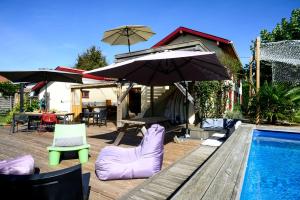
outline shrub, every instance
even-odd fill
[[[224,117],[230,119],[243,119],[243,116],[241,110],[241,106],[239,105],[234,105],[234,107],[232,111],[226,111]]]
[[[33,112],[35,110],[39,109],[39,101],[36,99],[31,99],[31,103],[28,97],[25,97],[24,106],[24,111],[27,112]],[[16,113],[20,112],[20,104],[18,104],[20,103],[16,104],[12,110],[8,113],[5,119],[5,122],[9,124],[10,123],[12,122],[13,114]]]
[[[260,115],[261,119],[265,120],[269,123],[275,124],[279,120],[284,120],[293,121],[299,108],[300,103],[299,102],[299,96],[300,90],[296,90],[296,88],[291,89],[288,85],[284,84],[274,83],[270,84],[266,82],[262,86],[257,94],[252,98],[249,109],[250,111],[250,116],[254,122],[256,117],[257,107],[258,105],[260,109]]]

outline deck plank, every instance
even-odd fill
[[[232,135],[218,150],[195,174],[172,198],[177,200],[190,199],[231,199],[237,182],[237,178],[239,174],[246,153],[250,144],[247,138],[251,135],[252,127],[241,127],[232,134]]]
[[[98,155],[102,148],[109,145],[113,145],[113,142],[117,135],[114,131],[116,131],[116,127],[112,123],[108,123],[107,127],[105,126],[97,127],[99,126],[90,126],[87,130],[87,140],[91,147],[89,154],[91,155],[88,162],[81,167],[84,173],[89,172],[91,173],[90,186],[91,186],[90,199],[99,199],[110,200],[119,198],[137,186],[148,180],[148,179],[117,180],[109,181],[100,181],[96,176],[94,171],[95,169],[94,165]],[[13,134],[9,134],[9,129],[7,128],[0,127],[0,160],[6,159],[27,154],[31,154],[34,158],[36,166],[40,168],[41,173],[48,172],[69,167],[78,164],[79,162],[77,158],[71,159],[65,159],[57,166],[52,167],[48,165],[48,154],[46,147],[52,145],[53,133],[43,132],[39,133],[35,132],[26,133],[24,132],[20,132]],[[201,142],[200,140],[191,140],[178,144],[172,141],[173,136],[170,132],[166,137],[166,141],[164,146],[165,152],[164,151],[163,170],[178,160],[182,158],[198,147]],[[136,135],[134,131],[133,133],[125,134],[120,145],[122,147],[128,148],[137,146],[141,140],[141,135]]]
[[[143,199],[145,200],[154,198],[156,200],[167,199],[182,186],[185,182],[207,159],[217,148],[215,147],[211,147],[201,145],[192,152],[162,171],[135,188],[131,191],[125,195],[120,198],[123,199]]]
[[[216,176],[212,182],[211,181],[211,185],[208,189],[205,194],[202,198],[203,200],[220,199],[231,199],[233,189],[236,184],[236,180],[245,154],[249,146],[249,144],[250,143],[246,144],[242,141],[245,141],[250,134],[241,134],[238,141],[236,145],[232,150],[229,156],[227,157],[225,162],[218,172]]]

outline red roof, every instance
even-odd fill
[[[172,41],[183,33],[188,33],[197,36],[207,39],[217,41],[221,43],[228,44],[232,43],[231,42],[231,41],[220,37],[205,33],[194,30],[188,28],[182,27],[180,27],[178,28],[167,36],[153,46],[152,48],[154,48],[166,45]]]
[[[97,80],[108,80],[107,78],[93,75],[89,74],[84,74],[83,73],[85,72],[85,70],[72,68],[62,66],[58,66],[55,70],[63,71],[66,72],[75,73],[82,74],[84,75],[83,76],[83,78],[85,78]]]
[[[5,82],[9,80],[5,78],[6,77],[0,76],[0,82]]]
[[[110,80],[110,79],[103,77],[93,75],[89,74],[84,74],[85,70],[72,68],[67,67],[63,66],[59,66],[55,68],[55,70],[67,72],[80,74],[83,74],[83,75],[83,78],[98,80]],[[43,87],[43,85],[44,87],[46,83],[47,82],[43,81],[38,83],[32,88],[32,91],[34,91],[39,89]]]
[[[33,87],[32,88],[31,90],[34,91],[39,89],[43,87],[43,86],[47,83],[43,81],[38,83]]]

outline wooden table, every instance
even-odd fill
[[[118,135],[114,142],[114,145],[119,145],[120,142],[128,128],[132,128],[133,127],[140,131],[144,134],[147,128],[153,124],[162,124],[168,122],[168,119],[164,117],[147,117],[145,118],[133,119],[129,119],[119,120],[118,123],[119,121],[122,125],[123,126],[118,129]]]
[[[41,117],[43,113],[35,112],[25,112],[21,113],[14,113],[13,116],[11,131],[13,133],[15,132],[15,128],[16,116],[21,115],[27,115],[28,117],[28,126],[30,126],[30,118],[37,117]],[[63,117],[63,123],[66,124],[67,120],[71,115],[72,117],[72,121],[74,117],[74,113],[64,112],[59,112],[57,113],[53,113],[58,117]]]

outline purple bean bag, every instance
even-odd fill
[[[150,177],[161,170],[162,163],[163,159],[163,154],[164,146],[163,144],[164,140],[165,128],[157,124],[153,124],[147,131],[141,143],[138,147],[132,148],[125,148],[114,146],[108,146],[102,149],[96,161],[95,167],[97,176],[101,180],[123,179],[142,178]]]
[[[0,174],[13,175],[24,175],[33,174],[34,170],[34,160],[32,156],[30,155],[24,155],[26,156],[21,156],[19,157],[6,160],[0,161]]]

